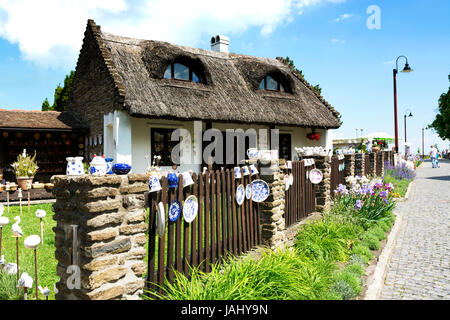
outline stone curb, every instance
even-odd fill
[[[367,290],[365,295],[364,300],[377,300],[380,298],[386,276],[388,269],[396,243],[401,226],[403,221],[403,215],[396,215],[396,220],[394,224],[388,237],[386,245],[381,254],[378,258],[378,261],[374,272],[370,279],[368,279]],[[411,188],[415,181],[412,181],[408,187],[405,197],[402,201],[407,201]]]
[[[404,197],[399,199],[397,199],[397,201],[402,202],[406,201],[407,200],[408,200],[410,192],[414,183],[415,183],[415,180],[413,180],[409,185]]]

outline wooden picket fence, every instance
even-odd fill
[[[372,173],[370,169],[371,168],[370,163],[370,155],[366,153],[366,154],[362,155],[364,156],[364,175],[367,176],[372,175]]]
[[[173,282],[175,270],[189,277],[189,266],[198,267],[205,272],[210,272],[212,264],[220,262],[229,254],[238,255],[251,249],[261,243],[259,204],[245,198],[243,205],[238,205],[235,198],[235,190],[240,183],[246,186],[259,177],[259,175],[249,176],[244,176],[241,168],[242,179],[234,179],[234,171],[229,169],[212,171],[193,175],[194,185],[183,187],[182,175],[178,175],[178,188],[168,188],[168,183],[165,177],[161,178],[162,191],[149,193],[149,233],[147,290],[163,292],[160,286],[166,281]],[[187,223],[183,218],[182,212],[177,220],[173,222],[166,218],[165,234],[162,238],[156,235],[156,224],[157,207],[160,201],[164,205],[166,217],[171,202],[176,199],[182,204],[189,195],[195,195],[198,199],[198,215],[191,223]]]
[[[315,211],[315,187],[308,178],[310,171],[315,168],[315,165],[307,166],[306,168],[304,160],[299,161],[292,161],[292,169],[286,169],[286,174],[293,174],[293,183],[285,193],[285,226],[287,227],[297,222],[306,217],[311,213]]]
[[[344,158],[340,160],[339,160],[338,156],[332,156],[331,161],[331,170],[330,185],[331,183],[330,189],[333,195],[335,190],[338,188],[339,184],[345,184],[345,172],[344,168],[345,164],[345,160]]]

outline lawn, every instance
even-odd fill
[[[10,221],[9,225],[3,227],[2,246],[2,250],[6,263],[10,262],[17,263],[16,258],[16,241],[12,234],[11,228],[14,221],[14,216],[20,216],[21,220],[19,224],[24,233],[23,237],[19,239],[19,261],[20,275],[24,272],[28,273],[33,279],[33,289],[29,290],[28,295],[29,299],[35,299],[34,266],[34,250],[26,248],[23,245],[25,238],[31,235],[40,235],[40,219],[35,217],[35,213],[37,209],[41,209],[45,210],[47,214],[43,220],[44,224],[44,237],[43,246],[39,245],[37,252],[38,276],[38,285],[43,287],[47,286],[51,292],[49,299],[54,299],[53,286],[59,279],[56,273],[56,269],[57,261],[55,257],[55,236],[52,229],[57,223],[52,219],[53,213],[51,209],[52,204],[32,205],[28,213],[28,206],[25,204],[22,208],[22,213],[21,215],[19,206],[10,206],[10,210],[9,214],[5,204],[3,216],[7,217]],[[16,275],[10,277],[4,273],[0,273],[0,300],[6,300],[17,299],[17,290],[11,290],[11,287],[17,285]],[[46,299],[39,291],[39,299]],[[14,297],[9,294],[14,292]]]

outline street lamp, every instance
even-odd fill
[[[405,111],[404,118],[404,122],[405,138],[405,158],[407,155],[407,148],[406,141],[407,143],[406,128],[406,119],[407,117],[411,117],[413,116],[411,111],[412,110],[408,109]]]
[[[395,150],[397,154],[398,152],[398,135],[397,114],[397,99],[396,80],[396,76],[398,72],[398,60],[403,57],[406,61],[405,65],[401,72],[406,72],[406,73],[414,71],[410,68],[410,67],[406,56],[400,55],[396,60],[396,67],[393,71],[394,94],[394,116],[395,136]]]

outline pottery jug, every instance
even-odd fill
[[[66,158],[66,159],[68,163],[67,164],[66,175],[80,175],[84,174],[84,170],[82,161],[83,159],[83,157],[70,157]]]
[[[105,175],[107,171],[107,164],[104,158],[104,156],[98,156],[94,155],[93,159],[90,164],[90,168],[89,170],[90,174],[95,175]]]

